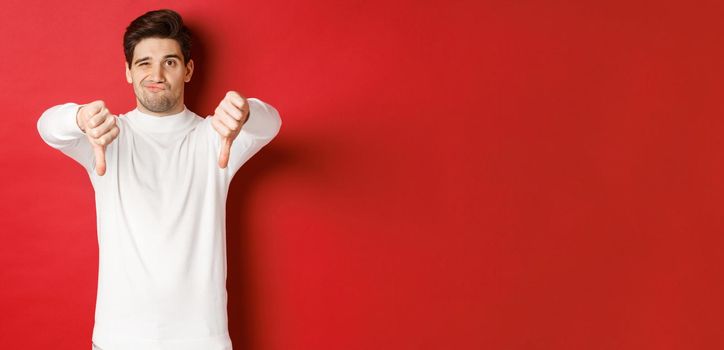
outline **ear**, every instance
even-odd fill
[[[128,66],[128,63],[124,61],[125,71],[127,83],[132,84],[132,79],[130,70]]]
[[[187,83],[190,81],[193,73],[194,67],[194,63],[193,59],[190,59],[188,63],[186,65],[186,73],[184,77],[184,81]]]

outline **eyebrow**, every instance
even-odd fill
[[[164,56],[163,55],[163,59],[171,58],[175,58],[181,60],[180,56],[179,56],[176,54],[169,54]],[[140,63],[144,61],[150,60],[152,58],[149,56],[145,56],[147,57],[140,58],[135,61],[134,64],[136,64]]]

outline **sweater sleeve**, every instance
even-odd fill
[[[59,150],[82,165],[87,171],[92,172],[94,165],[94,157],[92,145],[86,136],[82,131],[77,124],[76,117],[78,109],[81,105],[74,103],[64,103],[66,104],[57,105],[50,108],[43,112],[37,122],[37,128],[40,135],[44,142],[50,146]]]
[[[232,177],[242,165],[262,148],[270,142],[278,133],[281,127],[281,119],[277,110],[272,106],[263,101],[256,98],[247,98],[250,110],[249,117],[242,127],[239,133],[232,143],[227,169]],[[221,146],[221,135],[210,125],[217,154]]]

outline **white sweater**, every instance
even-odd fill
[[[211,124],[211,118],[202,118],[186,108],[179,114],[161,117],[145,114],[136,109],[116,117],[120,134],[106,149],[106,172],[104,176],[96,175],[94,153],[89,141],[76,122],[77,103],[68,103],[51,107],[42,114],[37,123],[38,132],[45,142],[80,163],[89,175],[95,194],[99,251],[98,287],[92,341],[103,350],[231,350],[232,346],[228,331],[226,279],[226,240],[225,211],[228,188],[233,176],[245,162],[276,136],[281,126],[281,119],[275,108],[256,98],[249,98],[250,116],[232,145],[227,169],[220,169],[217,163],[222,139]]]

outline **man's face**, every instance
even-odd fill
[[[135,46],[130,69],[126,63],[126,80],[133,85],[134,92],[138,101],[138,108],[147,113],[160,116],[174,114],[183,111],[183,103],[184,83],[189,82],[193,71],[193,59],[184,66],[183,57],[178,43],[175,39],[161,38],[145,38]]]

